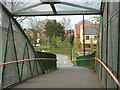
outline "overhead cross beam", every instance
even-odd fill
[[[74,4],[66,2],[41,2],[36,4],[28,6],[27,6],[21,9],[17,10],[14,12],[10,12],[10,15],[13,16],[49,16],[64,15],[100,15],[101,14],[100,10],[88,7],[83,6],[76,4]],[[80,11],[76,10],[78,11],[56,11],[55,3],[56,4],[60,4],[70,6],[79,8],[83,9],[87,9],[84,11],[85,10]],[[45,5],[43,4],[49,4],[51,7],[53,11],[54,12],[50,11],[42,11],[38,12],[37,10],[37,12],[35,11],[30,12],[32,11],[29,12],[27,12],[29,11],[21,13],[23,11],[36,7],[41,5]]]
[[[57,14],[56,8],[55,7],[53,3],[51,2],[50,1],[50,5],[55,15]]]
[[[81,12],[83,11],[70,11],[72,12],[66,11],[58,11],[56,15],[51,11],[43,11],[39,12],[31,12],[17,13],[12,13],[13,16],[56,16],[69,15],[99,15],[102,13],[94,12],[89,12],[91,11],[87,12],[89,11],[83,12],[85,11]]]
[[[79,5],[66,2],[60,2],[60,4],[62,4],[74,7],[85,9],[97,12],[100,12],[100,10],[94,8],[82,6],[83,5]]]
[[[40,3],[42,2],[32,5],[26,7],[18,10],[13,13],[15,13],[19,12],[33,8],[41,5],[45,3]]]

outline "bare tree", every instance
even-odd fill
[[[44,24],[42,23],[43,22],[38,19],[34,18],[28,18],[28,22],[29,26],[31,29],[31,30],[34,34],[34,39],[35,45],[36,47],[37,38],[38,40],[39,36],[44,29]]]
[[[65,30],[67,30],[71,29],[71,20],[72,19],[68,18],[63,17],[61,21],[60,20],[61,24],[65,27]]]

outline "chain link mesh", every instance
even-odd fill
[[[102,39],[102,27],[100,31],[99,48],[100,48],[102,49],[97,49],[97,52],[100,60],[101,59],[104,63],[105,64],[107,64],[108,68],[112,71],[115,76],[117,77],[118,72],[117,74],[118,67],[117,69],[118,61],[118,38],[119,22],[119,3],[117,2],[106,2],[105,4],[103,16],[103,41],[101,41]],[[110,88],[116,88],[116,84],[113,79],[111,79],[110,75],[107,75],[107,87]],[[104,87],[106,87],[106,71],[102,66],[102,82]],[[108,26],[108,40],[107,39],[107,24]],[[99,78],[101,74],[101,69],[99,69]],[[108,61],[107,59],[108,62],[106,63],[106,57],[108,57]],[[108,45],[106,45],[106,44],[107,40],[108,42]],[[108,51],[105,50],[107,50],[106,47],[106,46],[108,47]],[[107,5],[109,4],[109,9]],[[106,52],[108,53],[108,56],[105,55],[107,55]],[[100,53],[102,50],[102,54]],[[108,22],[107,19],[107,17],[108,18]],[[100,47],[102,46],[103,48]],[[108,17],[107,16],[108,13]],[[102,55],[102,59],[101,57]]]

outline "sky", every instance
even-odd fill
[[[75,24],[76,24],[82,20],[83,20],[83,16],[81,15],[73,15],[69,16],[40,16],[32,17],[40,20],[50,19],[54,19],[58,21],[59,23],[61,21],[63,17],[67,18],[65,19],[70,18],[71,22],[70,21],[71,25],[71,29],[75,30],[73,29],[75,29]],[[21,24],[23,28],[29,28],[28,21],[28,19],[25,19]],[[90,20],[90,22],[93,16],[98,16],[96,15],[86,15],[84,16],[85,20]]]

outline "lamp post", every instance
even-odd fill
[[[72,60],[72,45],[71,40],[72,42],[71,33],[72,30],[71,29],[69,30],[70,34],[70,44],[71,56],[71,62]]]
[[[83,47],[84,57],[85,55],[85,34],[84,21],[84,14],[83,17]]]

